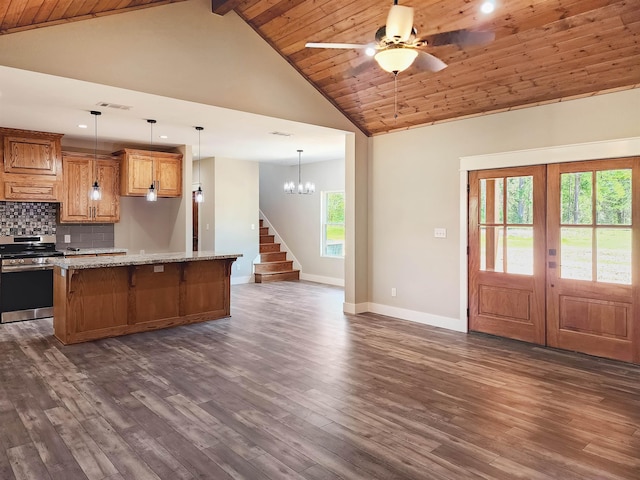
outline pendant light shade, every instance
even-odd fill
[[[154,203],[157,199],[157,190],[155,186],[155,180],[153,180],[149,188],[146,196],[146,200]],[[146,119],[150,126],[150,148],[153,144],[153,126],[157,121],[153,119]]]
[[[101,190],[98,182],[97,173],[97,155],[98,133],[98,125],[97,120],[101,113],[100,111],[92,111],[90,112],[94,117],[95,133],[94,156],[94,163],[93,170],[94,182],[91,189],[90,194],[90,199],[96,201],[101,199]]]
[[[195,195],[195,203],[202,203],[204,200],[204,196],[203,191],[201,185],[200,171],[201,155],[201,132],[204,128],[200,126],[196,126],[195,128],[198,132],[198,188]]]
[[[292,181],[288,181],[284,183],[284,189],[285,193],[290,194],[311,194],[315,192],[315,184],[312,182],[307,182],[303,184],[301,180],[301,154],[304,150],[297,150],[299,158],[298,161],[298,182],[297,184]]]

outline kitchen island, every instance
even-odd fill
[[[174,253],[62,258],[53,260],[54,270],[54,334],[64,345],[222,318],[230,316],[230,279],[232,263],[242,254],[221,254],[209,251],[188,253]]]

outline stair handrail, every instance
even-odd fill
[[[281,247],[286,252],[291,255],[293,262],[293,268],[299,270],[302,274],[302,267],[300,263],[295,256],[292,251],[287,245],[279,234],[275,228],[269,221],[265,214],[259,208],[259,218],[266,222],[269,229],[273,231],[274,235],[274,238],[278,240],[276,243],[280,243]]]

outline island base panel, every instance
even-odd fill
[[[189,324],[228,317],[230,313],[230,281],[231,265],[235,259],[202,261],[151,265],[67,270],[56,267],[54,278],[54,334],[64,344],[69,344]]]

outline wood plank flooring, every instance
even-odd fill
[[[341,289],[303,282],[237,285],[232,288],[232,318],[65,347],[53,338],[51,319],[0,326],[0,480],[232,479],[271,480],[537,479],[598,480],[640,479],[640,367],[475,334],[467,335],[370,314],[346,317],[341,311],[343,298]]]

